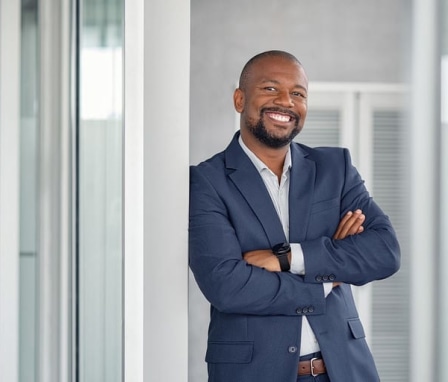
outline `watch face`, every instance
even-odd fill
[[[272,250],[275,254],[280,255],[287,253],[290,251],[290,247],[289,243],[282,243],[275,245],[272,249]]]

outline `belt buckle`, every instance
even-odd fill
[[[314,368],[315,368],[313,364],[314,361],[318,359],[319,358],[312,358],[310,361],[310,367],[311,375],[314,377],[318,376],[318,374],[314,372]]]

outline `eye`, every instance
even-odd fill
[[[270,92],[276,91],[276,88],[272,86],[266,86],[268,87],[264,87],[263,90]]]
[[[296,91],[291,93],[294,97],[298,97],[305,98],[307,97],[305,93]]]

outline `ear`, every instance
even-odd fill
[[[234,92],[233,98],[234,100],[234,104],[235,110],[239,113],[241,113],[244,109],[245,98],[244,97],[244,92],[239,88],[237,88]]]

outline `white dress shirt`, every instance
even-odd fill
[[[291,154],[289,149],[285,158],[281,180],[279,185],[278,177],[245,145],[240,135],[239,142],[244,151],[248,156],[260,174],[268,191],[281,222],[286,237],[289,242],[289,200],[290,168],[292,167]],[[302,326],[300,356],[320,351],[319,345],[307,318],[303,316]],[[300,243],[290,243],[291,247],[291,273],[305,275],[304,255]],[[325,283],[323,290],[325,297],[332,291],[332,283]]]

